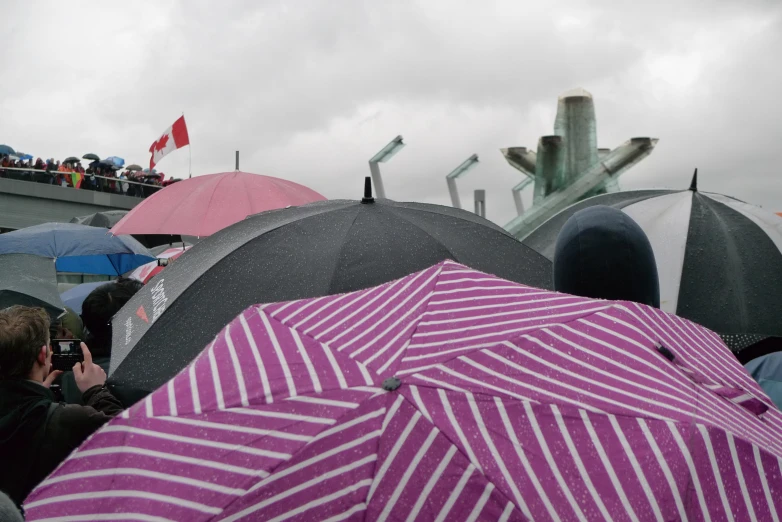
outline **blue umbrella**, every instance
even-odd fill
[[[110,283],[109,281],[99,281],[80,284],[62,293],[61,296],[63,303],[78,314],[81,314],[82,310],[82,305],[87,296],[95,289],[102,285]]]
[[[778,408],[782,409],[782,352],[774,352],[749,361],[745,366],[746,369],[769,396]]]
[[[24,154],[20,156],[20,160],[25,161],[34,159],[33,158],[33,156],[29,154]]]
[[[122,167],[124,165],[125,161],[124,159],[118,157],[112,156],[102,160],[104,163],[113,165],[118,167]]]
[[[1,145],[0,143],[0,155],[8,155],[15,154],[15,150],[11,147],[7,145]]]
[[[118,276],[154,260],[154,256],[147,249],[131,236],[112,236],[106,229],[71,223],[45,223],[0,235],[0,254],[11,253],[23,253],[56,259],[56,269],[61,272],[67,272]]]

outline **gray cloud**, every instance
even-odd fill
[[[0,84],[0,140],[41,156],[63,156],[91,151],[144,163],[149,144],[184,110],[190,127],[194,174],[231,170],[233,149],[241,149],[243,170],[286,177],[305,183],[331,197],[357,197],[368,158],[396,134],[403,134],[409,146],[383,168],[387,193],[396,199],[448,203],[443,176],[475,151],[483,163],[461,181],[462,201],[469,205],[471,189],[486,188],[491,219],[503,224],[514,215],[510,187],[521,178],[503,161],[498,148],[515,145],[534,146],[539,135],[551,133],[557,94],[580,85],[595,94],[600,145],[614,147],[631,136],[651,135],[662,139],[655,153],[623,178],[623,187],[686,186],[695,165],[702,170],[702,187],[782,210],[772,189],[779,184],[775,152],[782,137],[782,106],[776,94],[782,75],[777,64],[782,45],[782,15],[775,1],[686,0],[628,4],[622,8],[607,0],[524,3],[510,0],[488,2],[403,0],[384,4],[359,1],[229,2],[179,1],[122,4],[10,1],[0,25],[6,70],[18,77]],[[188,173],[187,152],[179,151],[164,160],[160,168],[178,176]]]

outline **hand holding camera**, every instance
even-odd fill
[[[105,371],[98,365],[93,363],[91,354],[86,344],[82,342],[80,344],[83,355],[83,362],[78,362],[72,367],[76,384],[79,390],[83,393],[94,386],[100,386],[104,385],[107,377]]]

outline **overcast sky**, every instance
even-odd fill
[[[782,212],[782,96],[782,4],[777,0],[663,0],[655,2],[479,0],[397,0],[390,2],[347,0],[234,1],[164,0],[126,2],[3,0],[0,28],[4,80],[0,81],[0,141],[33,155],[59,158],[91,152],[124,157],[128,163],[149,164],[148,146],[184,111],[190,131],[193,175],[234,170],[234,150],[241,150],[241,170],[287,178],[307,185],[331,198],[360,198],[368,159],[398,133],[409,145],[382,168],[387,194],[391,199],[449,203],[444,176],[474,152],[482,163],[459,182],[462,201],[471,208],[473,189],[486,188],[488,217],[502,226],[515,215],[510,189],[522,176],[504,162],[499,148],[536,145],[539,136],[552,133],[558,94],[579,86],[594,94],[600,147],[614,148],[630,137],[649,136],[661,139],[652,155],[621,177],[622,188],[687,187],[694,167],[699,167],[700,186]],[[158,167],[170,176],[187,177],[188,149],[168,155]]]

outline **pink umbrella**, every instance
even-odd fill
[[[187,235],[201,237],[210,235],[253,214],[289,206],[297,206],[316,201],[326,200],[324,196],[304,186],[284,179],[235,171],[201,176],[181,181],[164,188],[146,199],[132,210],[110,230],[115,234],[158,234]]]
[[[165,268],[157,260],[143,265],[127,274],[127,277],[138,280],[145,284]],[[172,247],[165,250],[156,256],[159,259],[164,259],[170,262],[175,260],[181,256],[186,251],[193,247],[191,244],[184,247]]]
[[[228,325],[186,370],[96,433],[31,494],[25,504],[29,521],[59,517],[65,520],[170,520],[421,520],[431,521],[494,520],[775,520],[782,511],[782,416],[715,334],[686,320],[634,303],[590,300],[526,287],[448,261],[394,282],[355,293],[250,307]]]

